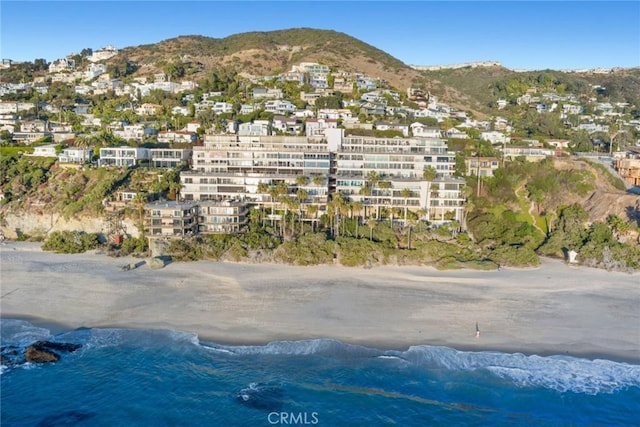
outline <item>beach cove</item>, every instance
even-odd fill
[[[560,260],[543,259],[541,266],[533,269],[504,269],[490,272],[470,270],[439,271],[430,267],[390,266],[369,269],[334,266],[301,267],[273,264],[226,263],[202,261],[186,263],[173,262],[161,269],[152,269],[140,259],[131,257],[113,258],[92,252],[70,255],[61,255],[42,251],[37,243],[8,242],[0,247],[0,313],[3,318],[26,319],[35,324],[55,325],[61,331],[83,327],[104,328],[168,329],[196,333],[201,341],[231,344],[264,344],[272,341],[329,338],[347,343],[401,350],[424,344],[474,351],[492,350],[505,352],[544,355],[565,355],[640,363],[640,273],[629,274],[567,265]],[[138,263],[139,267],[125,272],[121,266]],[[481,335],[476,338],[476,321]]]

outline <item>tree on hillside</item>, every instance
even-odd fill
[[[572,134],[570,138],[570,142],[569,146],[572,152],[589,152],[593,151],[593,145],[589,135],[585,130],[581,130]]]
[[[559,216],[553,231],[545,243],[540,247],[540,251],[544,254],[555,255],[561,254],[565,251],[572,250],[578,251],[582,245],[587,235],[584,225],[587,218],[587,214],[582,206],[578,204],[574,204],[562,208],[559,212]]]

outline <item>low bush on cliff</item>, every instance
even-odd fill
[[[42,246],[42,250],[58,253],[64,253],[69,254],[86,252],[87,250],[96,249],[100,243],[99,237],[97,233],[88,233],[76,231],[58,231],[52,233],[47,237]]]

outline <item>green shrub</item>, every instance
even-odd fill
[[[275,250],[274,257],[277,261],[295,265],[308,265],[327,264],[333,262],[334,242],[327,240],[325,235],[321,233],[301,235],[298,239],[286,242],[281,245]]]
[[[134,253],[141,254],[147,252],[148,248],[148,243],[146,237],[140,236],[136,238],[130,237],[124,240],[120,248],[123,255],[128,255]]]
[[[99,237],[97,233],[87,233],[79,231],[58,231],[52,233],[47,237],[42,246],[42,250],[58,253],[81,253],[98,247],[100,243]]]
[[[367,265],[367,263],[377,264],[381,257],[379,253],[379,246],[365,239],[345,238],[339,238],[335,240],[338,247],[338,255],[340,263],[345,266],[362,266]]]
[[[500,265],[519,267],[530,267],[540,265],[540,259],[539,257],[532,248],[525,246],[502,245],[493,249],[487,256],[492,261]]]

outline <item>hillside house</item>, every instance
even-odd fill
[[[142,116],[150,116],[158,114],[161,111],[162,107],[161,105],[148,103],[144,103],[135,109],[135,113]]]
[[[148,161],[150,158],[150,149],[142,147],[132,147],[122,146],[120,147],[110,147],[100,148],[98,166],[120,166],[131,167],[136,165],[140,162]]]
[[[270,100],[266,101],[264,105],[265,111],[274,113],[279,114],[284,114],[293,113],[296,109],[295,105],[288,101],[282,100]]]
[[[261,120],[257,120],[250,123],[243,123],[239,124],[238,129],[238,136],[267,136],[271,134],[271,129],[270,125],[268,121]]]
[[[337,120],[333,119],[307,119],[305,126],[305,133],[307,137],[318,136],[323,136],[325,129],[337,129]]]
[[[61,163],[67,163],[82,164],[90,162],[92,158],[94,153],[92,148],[87,148],[69,147],[63,149],[61,154],[58,155],[58,161]]]
[[[498,169],[500,165],[499,159],[494,157],[466,157],[465,160],[466,171],[466,175],[471,176],[491,177],[496,169]]]
[[[410,126],[411,131],[414,137],[436,138],[441,138],[442,134],[441,130],[437,128],[433,128],[418,122],[413,122]]]
[[[106,60],[112,57],[117,55],[118,51],[114,46],[108,45],[98,50],[93,52],[87,59],[92,62],[96,62]]]
[[[300,133],[303,129],[303,125],[302,121],[295,117],[287,117],[280,115],[274,117],[272,123],[272,129],[285,134],[296,135]]]
[[[29,156],[38,157],[57,157],[57,144],[47,144],[49,145],[35,146],[33,153],[28,154]]]
[[[283,97],[283,93],[281,89],[261,88],[254,88],[252,92],[252,99],[280,99]]]
[[[392,130],[401,132],[404,137],[409,137],[409,125],[405,124],[396,123],[382,122],[377,122],[374,129],[384,131],[388,130]]]
[[[444,132],[444,134],[446,138],[459,139],[467,139],[469,138],[468,134],[456,128],[450,128]]]
[[[132,125],[123,125],[120,129],[116,129],[112,131],[114,136],[130,141],[142,141],[145,136],[145,126],[142,124],[134,124]]]
[[[56,60],[49,64],[49,73],[56,73],[66,71],[71,71],[75,69],[75,60],[68,58],[63,58]]]
[[[193,132],[183,131],[162,131],[158,133],[157,138],[158,142],[167,143],[184,143],[193,144],[197,138],[197,134]]]
[[[545,158],[550,157],[555,155],[555,151],[551,149],[542,148],[538,147],[520,146],[507,146],[499,148],[503,151],[503,157],[509,160],[513,160],[518,157],[524,157],[527,161],[534,162],[539,161]]]
[[[503,133],[495,131],[489,131],[487,132],[482,132],[480,136],[481,139],[489,142],[493,144],[504,144],[509,142],[511,138]]]
[[[215,102],[212,107],[213,112],[216,114],[229,114],[233,113],[233,105],[232,103],[224,102]]]

